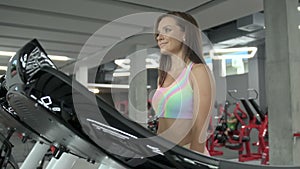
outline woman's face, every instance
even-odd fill
[[[158,35],[156,38],[161,53],[164,54],[179,55],[182,51],[183,47],[182,42],[184,37],[184,33],[181,29],[177,24],[174,18],[170,17],[166,17],[162,18],[158,25],[157,31]]]

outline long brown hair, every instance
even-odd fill
[[[202,47],[200,30],[196,20],[189,14],[183,12],[175,11],[171,11],[161,16],[157,19],[155,28],[155,32],[157,32],[159,22],[164,18],[166,17],[170,17],[174,18],[177,24],[182,30],[185,34],[184,53],[185,53],[184,57],[184,61],[186,64],[189,60],[194,63],[200,63],[205,64],[205,62],[203,58],[203,54]],[[159,86],[162,86],[165,80],[167,75],[167,71],[170,70],[171,66],[172,66],[171,59],[169,55],[161,54],[160,62],[159,67]],[[155,38],[157,38],[158,34],[157,35],[156,33]]]

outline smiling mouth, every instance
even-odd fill
[[[160,48],[166,45],[166,43],[163,43],[159,44],[159,46]]]

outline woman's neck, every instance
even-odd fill
[[[185,62],[188,61],[184,59],[186,58],[186,53],[183,51],[185,51],[182,46],[181,49],[176,52],[172,54],[171,54],[170,58],[171,56],[171,61],[172,65],[171,70],[180,70],[185,69],[183,68],[187,65],[186,64]]]
[[[171,66],[172,64],[170,71],[171,72],[175,72],[173,73],[180,72],[186,67],[189,62],[190,61],[185,62],[184,59],[184,57],[182,56],[171,56]]]

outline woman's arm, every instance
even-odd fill
[[[215,94],[215,86],[210,69],[205,65],[203,64],[195,64],[193,67],[192,72],[190,77],[191,81],[191,83],[194,93],[194,105],[193,124],[194,122],[192,129],[191,144],[190,149],[197,151],[201,153],[204,153],[206,143],[207,135],[207,130],[209,123],[211,115],[210,113],[212,108]]]

